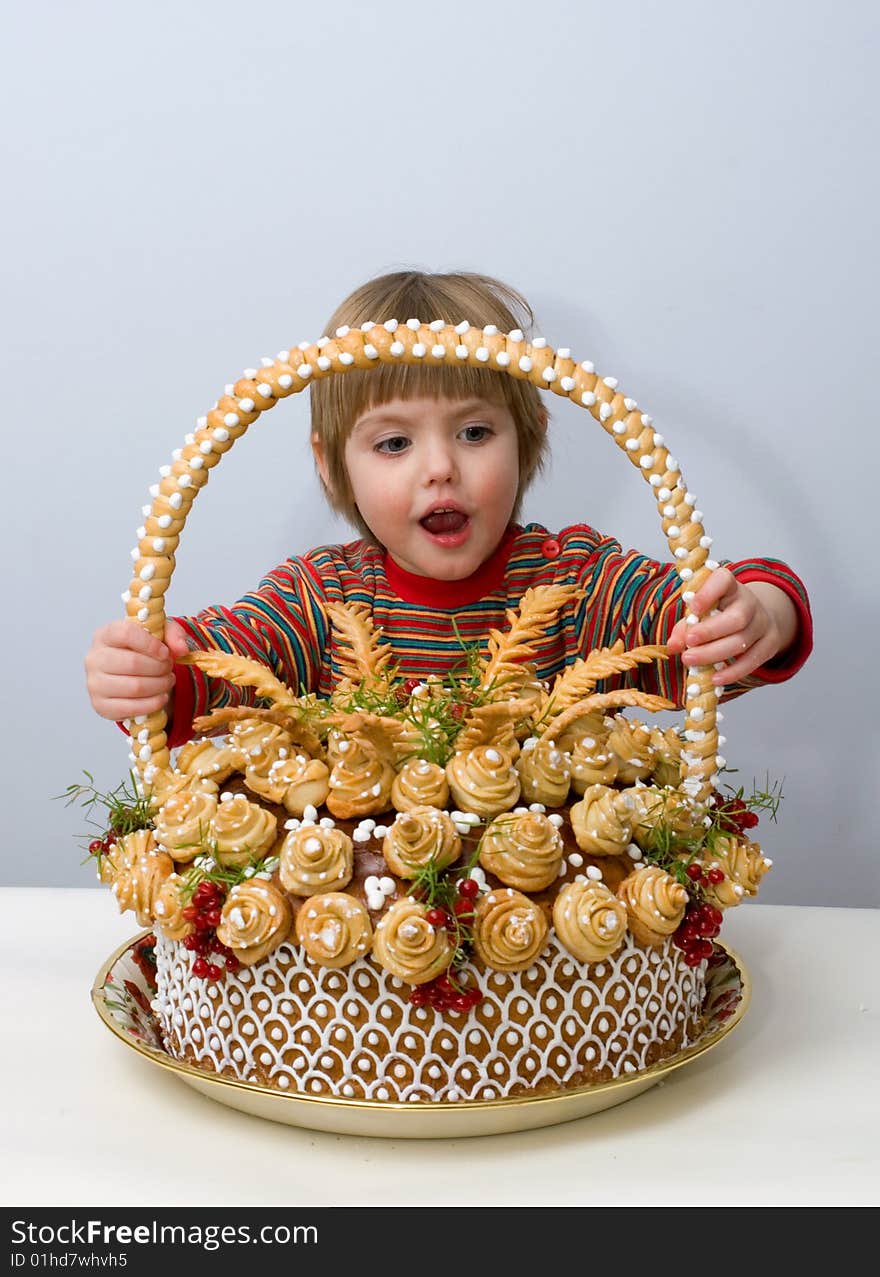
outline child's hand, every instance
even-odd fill
[[[689,610],[702,618],[698,623],[688,624],[683,618],[673,628],[667,646],[671,655],[680,654],[684,666],[707,666],[722,662],[731,662],[722,669],[716,670],[712,678],[714,684],[724,686],[737,682],[765,664],[794,639],[797,625],[795,607],[785,592],[766,582],[740,583],[727,568],[716,568],[690,601]],[[706,615],[714,608],[719,610],[714,616]]]
[[[117,620],[97,630],[85,660],[87,688],[93,708],[103,717],[118,721],[156,711],[166,705],[175,683],[173,667],[175,659],[187,651],[186,634],[173,620],[166,623],[164,644],[141,625],[131,620]]]

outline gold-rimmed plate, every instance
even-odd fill
[[[706,1025],[696,1043],[636,1074],[563,1092],[488,1101],[390,1103],[290,1093],[205,1072],[172,1057],[166,1050],[150,1003],[154,993],[138,948],[149,933],[145,931],[116,950],[101,967],[92,986],[91,998],[104,1024],[127,1046],[211,1099],[248,1114],[294,1126],[338,1134],[392,1138],[456,1138],[509,1133],[559,1124],[599,1112],[635,1097],[717,1045],[740,1022],[748,1006],[751,992],[750,978],[738,954],[716,942],[717,961],[707,970]]]

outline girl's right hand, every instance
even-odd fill
[[[93,707],[100,716],[117,722],[156,711],[167,705],[175,684],[174,661],[188,650],[185,632],[176,622],[167,621],[164,644],[136,621],[116,620],[96,630],[85,660],[87,689]]]

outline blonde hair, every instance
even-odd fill
[[[463,365],[449,368],[414,365],[383,365],[374,371],[356,370],[315,382],[310,387],[312,432],[321,447],[331,486],[321,483],[330,505],[368,537],[372,535],[361,517],[354,500],[344,460],[345,445],[353,425],[365,411],[394,399],[420,398],[481,399],[505,405],[515,420],[519,444],[519,483],[512,518],[517,519],[525,490],[546,460],[546,410],[538,390],[528,382],[485,369]],[[358,327],[364,323],[415,318],[427,323],[438,319],[452,325],[465,321],[480,327],[494,325],[504,333],[519,328],[528,334],[535,320],[530,305],[515,289],[494,278],[471,272],[429,273],[409,269],[377,276],[357,288],[337,307],[324,329],[331,337],[340,326]]]

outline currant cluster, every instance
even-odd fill
[[[684,918],[672,938],[674,944],[683,952],[685,965],[695,967],[703,960],[712,960],[714,953],[714,946],[712,940],[719,934],[723,915],[720,909],[706,902],[691,902],[688,906]]]
[[[743,799],[739,797],[726,798],[715,791],[710,801],[718,816],[720,825],[725,832],[744,835],[746,831],[755,827],[759,822],[758,816],[755,812],[751,811]]]
[[[427,1005],[438,1011],[449,1011],[465,1013],[483,1001],[483,993],[475,986],[467,986],[454,976],[451,971],[447,971],[428,983],[415,987],[410,994],[409,1001],[411,1005],[418,1007]]]
[[[194,930],[183,939],[185,949],[197,955],[193,963],[192,973],[195,977],[216,981],[222,979],[226,971],[235,974],[241,965],[231,949],[221,943],[216,935],[216,928],[220,921],[224,891],[217,883],[204,879],[196,887],[190,904],[182,909],[182,916],[193,925]],[[218,964],[221,957],[224,961],[224,967]]]
[[[103,855],[109,854],[118,841],[116,833],[111,829],[105,834],[103,838],[97,838],[90,841],[88,848],[89,853],[99,858]]]

